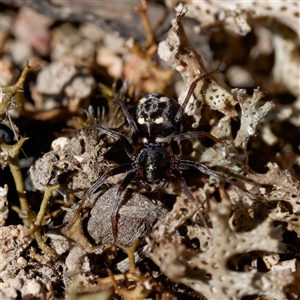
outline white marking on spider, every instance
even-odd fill
[[[174,133],[172,133],[168,136],[164,137],[157,137],[155,140],[155,142],[160,143],[170,143],[174,135]]]
[[[169,100],[169,98],[165,97],[161,97],[159,101],[160,102],[168,102]]]
[[[164,118],[162,117],[158,117],[160,118],[156,118],[154,121],[155,124],[162,124],[164,120]]]
[[[143,125],[145,122],[145,118],[141,117],[137,120],[140,125]]]
[[[142,104],[146,102],[148,100],[144,97],[140,99],[139,102],[140,103]]]

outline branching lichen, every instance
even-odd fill
[[[182,20],[187,11],[184,7],[178,5],[176,18],[172,22],[172,28],[169,32],[167,39],[159,44],[158,53],[162,59],[166,61],[169,66],[180,72],[186,85],[179,97],[179,104],[183,101],[191,84],[197,75],[202,75],[210,71],[206,65],[204,58],[197,53],[190,43],[186,35],[183,27]],[[237,113],[234,107],[236,103],[237,103],[226,84],[221,79],[216,73],[210,80],[204,80],[199,82],[194,92],[194,97],[191,98],[185,112],[187,115],[192,116],[195,120],[193,127],[198,127],[201,117],[201,108],[203,104],[207,104],[213,109],[218,110],[230,118],[236,117]]]
[[[30,226],[31,222],[35,217],[35,214],[31,210],[27,201],[25,191],[24,182],[19,163],[19,153],[23,144],[26,140],[26,138],[21,138],[16,144],[12,145],[8,145],[4,143],[1,143],[1,150],[7,151],[9,158],[10,163],[9,164],[10,169],[14,179],[20,203],[20,205],[23,221],[27,226]]]
[[[3,99],[1,94],[0,107],[0,120],[2,120],[6,118],[6,113],[10,110],[17,106],[18,106],[17,101],[14,100],[14,97],[21,97],[21,95],[24,91],[24,83],[28,73],[40,67],[39,65],[31,66],[30,66],[28,61],[27,60],[25,67],[20,76],[18,80],[14,85],[10,86],[6,86],[2,87],[2,92],[6,95],[4,95]]]
[[[267,273],[261,273],[255,270],[248,272],[238,272],[230,270],[228,266],[229,259],[238,254],[259,250],[277,253],[286,252],[286,245],[279,242],[283,229],[279,227],[273,228],[271,219],[267,219],[256,228],[248,232],[234,232],[229,223],[229,219],[231,211],[231,206],[228,200],[223,199],[222,203],[210,202],[211,208],[210,215],[212,224],[210,245],[206,251],[202,253],[193,253],[187,249],[184,245],[180,245],[180,241],[179,237],[171,233],[168,221],[162,222],[157,230],[153,232],[150,244],[152,247],[151,257],[164,273],[174,281],[183,283],[202,293],[209,299],[239,299],[244,296],[254,294],[263,295],[280,299],[284,299],[283,287],[292,281],[291,270],[279,271]],[[170,215],[174,222],[177,219],[173,219],[175,212],[180,213],[180,207],[175,205]],[[202,235],[196,237],[202,242]],[[281,282],[280,286],[276,282]]]
[[[260,120],[265,117],[274,105],[272,102],[266,102],[264,105],[258,106],[258,103],[262,97],[263,97],[267,94],[265,92],[261,92],[259,89],[255,89],[252,96],[247,95],[246,90],[234,89],[233,88],[232,92],[236,97],[241,107],[242,112],[240,121],[241,123],[241,127],[237,134],[236,139],[235,137],[234,143],[235,147],[240,148],[246,150],[247,148],[247,144],[251,136],[254,136],[256,133],[256,127]]]

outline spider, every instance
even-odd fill
[[[112,229],[115,245],[117,240],[117,219],[118,211],[122,201],[122,195],[132,180],[139,179],[140,184],[148,191],[151,191],[151,184],[156,184],[158,188],[162,188],[166,186],[170,177],[175,177],[178,181],[184,193],[191,201],[196,202],[195,198],[189,189],[182,175],[182,170],[196,169],[204,173],[234,185],[246,192],[248,192],[243,186],[232,180],[210,169],[202,163],[180,159],[180,155],[178,150],[178,142],[187,139],[202,137],[208,137],[216,142],[223,143],[222,141],[207,132],[201,131],[189,133],[179,133],[180,122],[188,102],[196,86],[199,81],[216,73],[217,69],[200,76],[193,81],[181,106],[173,99],[165,95],[154,93],[148,95],[140,99],[135,109],[134,115],[131,116],[123,101],[117,100],[126,119],[133,133],[133,145],[120,133],[103,127],[99,125],[88,126],[87,130],[98,130],[122,142],[125,151],[131,160],[131,163],[126,163],[119,166],[106,172],[86,191],[84,196],[71,223],[77,218],[85,202],[109,177],[123,173],[127,173],[118,189],[116,198],[113,204],[111,218]],[[140,145],[140,148],[136,151],[134,146]]]

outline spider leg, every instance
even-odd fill
[[[186,182],[181,173],[178,169],[174,169],[173,168],[172,173],[176,178],[178,180],[182,190],[187,197],[188,198],[193,202],[196,203],[196,200],[191,192],[187,186]]]
[[[117,216],[121,202],[122,202],[122,197],[121,197],[123,193],[132,180],[136,178],[137,176],[137,172],[134,170],[132,170],[132,171],[128,173],[119,187],[117,193],[115,201],[114,201],[112,210],[111,215],[112,233],[113,231],[114,244],[116,244],[117,240]]]
[[[210,133],[202,131],[196,131],[198,132],[184,133],[178,134],[173,137],[173,141],[181,141],[187,139],[195,138],[200,137],[207,137],[219,143],[223,143],[224,142],[219,139],[210,134]]]
[[[89,199],[92,194],[110,177],[121,173],[125,173],[131,170],[132,170],[132,164],[124,164],[122,165],[117,167],[104,173],[90,188],[86,191],[78,207],[72,220],[69,224],[68,226],[71,227],[78,218],[81,210],[84,206],[85,203],[87,199]]]
[[[125,105],[125,103],[121,100],[117,100],[118,103],[131,129],[133,133],[133,138],[134,144],[137,144],[139,133],[139,131],[135,122]]]
[[[91,130],[96,129],[94,130],[98,130],[108,135],[121,141],[122,142],[127,155],[132,158],[134,154],[134,150],[131,144],[123,135],[118,132],[108,129],[105,128],[99,125],[93,125],[88,127],[85,129]]]
[[[148,192],[152,191],[151,190],[151,187],[146,181],[141,179],[139,182],[142,187]]]
[[[168,179],[167,178],[163,178],[159,183],[158,185],[158,189],[162,189],[166,187],[168,183]]]
[[[212,176],[221,180],[222,181],[227,182],[235,186],[246,193],[249,197],[254,198],[256,198],[256,196],[247,190],[244,186],[239,183],[234,181],[227,177],[212,170],[202,163],[189,161],[187,160],[182,160],[178,163],[178,167],[180,170],[197,169],[203,173]]]
[[[188,198],[193,202],[196,204],[197,202],[187,185],[186,182],[181,173],[178,169],[174,169],[173,168],[172,173],[176,178],[178,180],[181,187],[181,188],[186,196]],[[206,221],[202,212],[199,212],[201,220],[206,229],[207,227],[208,229],[208,225]]]
[[[216,69],[210,72],[204,74],[195,79],[192,83],[184,100],[180,108],[179,108],[175,117],[175,122],[179,122],[181,120],[182,116],[190,98],[196,87],[199,81],[203,79],[207,78],[215,74],[218,70],[223,61],[223,59],[216,68]]]

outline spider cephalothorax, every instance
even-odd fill
[[[80,204],[74,219],[78,217],[79,213],[85,202],[109,177],[122,173],[127,173],[123,181],[118,189],[116,198],[113,205],[111,216],[112,228],[115,244],[117,240],[117,215],[122,199],[122,195],[132,180],[138,179],[141,185],[147,190],[151,190],[151,184],[156,184],[160,187],[164,187],[167,183],[170,177],[175,177],[178,181],[184,193],[190,200],[195,201],[194,197],[187,186],[185,180],[182,175],[182,170],[197,169],[206,174],[211,175],[219,179],[230,183],[245,191],[244,187],[236,182],[210,169],[202,163],[185,160],[180,159],[179,152],[173,150],[178,148],[178,142],[185,139],[200,137],[207,137],[213,139],[214,141],[222,143],[219,139],[206,132],[201,131],[189,133],[179,133],[179,125],[186,106],[198,82],[199,81],[212,75],[214,71],[198,77],[192,84],[184,101],[181,106],[173,99],[164,95],[154,93],[146,96],[140,99],[135,109],[133,118],[129,113],[123,101],[117,100],[133,133],[133,142],[131,143],[120,133],[103,127],[99,125],[90,126],[86,129],[93,130],[98,130],[121,141],[127,154],[131,159],[131,163],[126,163],[104,173],[86,192]],[[135,150],[137,144],[141,146]]]

